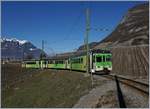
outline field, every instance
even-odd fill
[[[4,90],[2,90],[2,107],[6,107],[9,108],[13,107],[17,108],[26,107],[30,108],[37,107],[43,108],[46,107],[71,107],[78,101],[80,97],[87,93],[91,90],[90,77],[85,77],[83,73],[73,72],[61,70],[57,71],[58,70],[52,70],[48,69],[48,70],[39,71],[38,73],[34,73],[32,76],[28,76],[27,78],[20,82],[16,82],[15,84],[10,87],[9,87]],[[20,71],[22,70],[23,72],[23,69],[14,67],[10,67],[10,65],[6,65],[9,66],[9,69],[5,69],[5,73],[8,70],[12,72],[16,71],[15,76],[12,76],[11,80],[17,76],[17,77],[21,76],[21,71],[19,74],[19,69]],[[8,75],[4,77],[8,77]],[[2,71],[3,73],[3,68]],[[25,73],[25,68],[24,71]]]
[[[21,64],[17,63],[8,63],[10,64],[6,63],[8,64],[2,64],[1,68],[2,66],[1,73],[1,77],[2,89],[4,89],[4,88],[9,86],[19,78],[26,74],[27,71],[31,71],[33,69],[27,69],[21,68]]]

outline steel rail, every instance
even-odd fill
[[[143,89],[136,86],[130,83],[127,83],[128,80],[129,81],[135,83],[139,85],[145,86],[147,88],[150,86],[148,84],[137,81],[130,79],[118,76],[117,77],[119,82],[120,82],[127,85],[128,86],[129,86],[137,90],[146,94],[149,94],[149,91],[143,90]],[[115,75],[101,75],[107,78],[113,79],[114,80]],[[126,82],[124,81],[125,79],[126,81]]]

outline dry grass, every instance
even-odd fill
[[[87,93],[91,88],[90,82],[90,78],[88,77],[84,77],[83,74],[74,72],[59,70],[61,71],[51,70],[44,70],[44,71],[37,73],[31,77],[22,82],[15,85],[15,87],[11,88],[8,89],[3,92],[2,101],[2,107],[42,107],[71,107],[78,101],[81,96]]]
[[[32,69],[28,69],[22,68],[20,63],[9,63],[5,64],[2,64],[1,68],[2,66],[1,73],[1,77],[2,89],[3,89],[8,86],[10,86],[10,84],[11,84],[17,79],[21,77],[27,73],[29,71],[34,70]]]

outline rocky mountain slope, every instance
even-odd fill
[[[35,46],[30,42],[25,40],[19,40],[15,38],[1,38],[1,58],[4,59],[8,58],[11,59],[20,59],[24,58],[24,59],[28,57],[28,56],[32,57],[31,56],[34,58],[39,58],[40,56],[41,51],[42,53],[41,49],[40,49]]]
[[[100,43],[97,42],[93,42],[89,44],[89,47],[90,49],[94,47]],[[77,51],[85,49],[85,45],[81,45],[77,50]]]
[[[109,47],[118,46],[127,46],[138,45],[149,44],[149,7],[148,3],[146,4],[142,4],[135,6],[132,8],[128,10],[127,14],[126,14],[118,25],[116,29],[107,37],[101,41],[99,43],[95,48]]]
[[[127,46],[142,45],[149,44],[149,7],[148,3],[146,4],[142,4],[132,7],[134,8],[129,9],[127,13],[123,16],[123,18],[114,31],[109,35],[105,38],[99,42],[93,42],[89,44],[89,47],[95,49],[109,47],[123,46]],[[84,49],[84,47],[82,44],[78,49],[78,51]]]

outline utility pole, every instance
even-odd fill
[[[43,59],[44,51],[44,40],[42,40],[42,48],[41,59]]]
[[[89,66],[90,68],[89,63],[89,46],[88,41],[90,29],[90,11],[88,7],[86,10],[86,34],[85,38],[86,52],[87,56],[86,57],[86,63],[87,61],[86,66],[86,74],[89,74]],[[91,81],[92,89],[94,84],[93,78],[92,71],[90,74],[91,78]]]
[[[41,60],[41,67],[43,70],[43,61],[44,49],[44,40],[42,40],[42,47]]]
[[[86,59],[86,72],[88,75],[89,71],[89,49],[88,40],[90,28],[90,17],[89,8],[87,8],[86,11],[86,33],[85,38],[86,52],[86,56],[87,54]]]
[[[44,40],[42,40],[42,54],[44,50]]]

